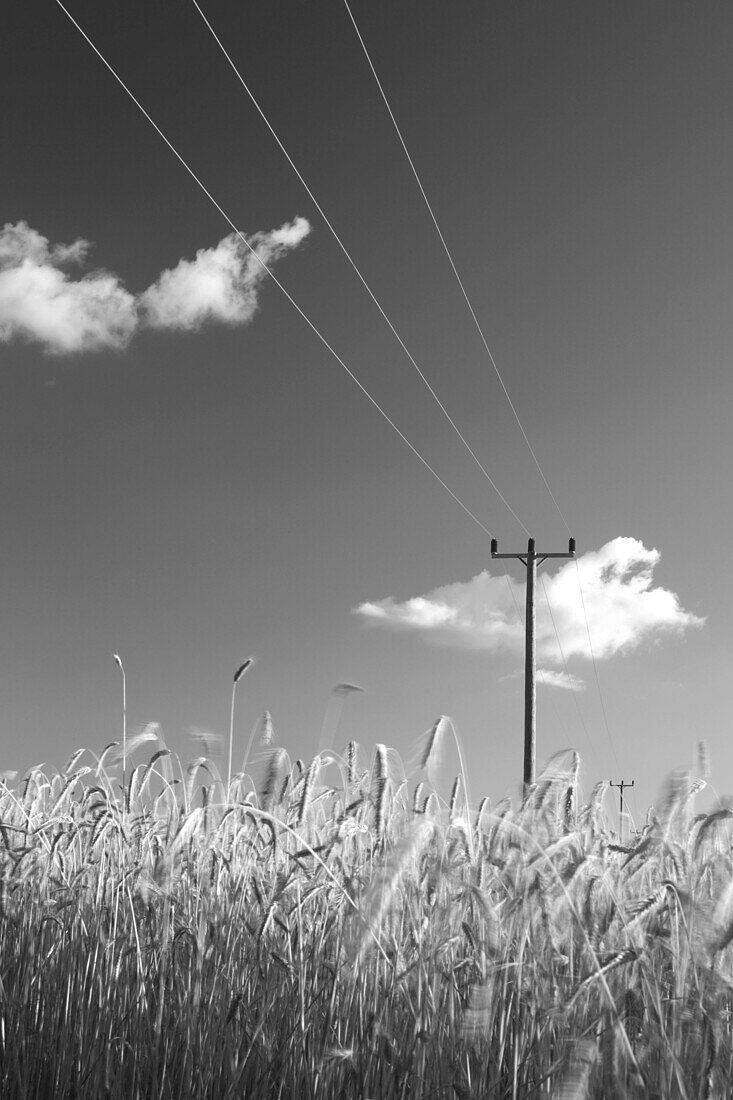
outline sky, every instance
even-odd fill
[[[472,797],[517,795],[522,771],[524,566],[490,559],[490,536],[502,552],[565,551],[574,536],[578,563],[548,559],[538,581],[538,762],[575,747],[586,796],[596,780],[635,781],[629,804],[639,824],[673,768],[696,768],[698,741],[706,741],[715,793],[733,791],[728,691],[732,654],[726,549],[731,535],[733,284],[733,76],[729,62],[733,12],[727,5],[662,0],[601,2],[349,0],[352,13],[492,354],[487,355],[342,0],[230,0],[68,1],[67,8],[210,194],[205,194],[54,0],[27,0],[6,14],[3,44],[0,203],[0,557],[0,695],[4,770],[62,766],[77,747],[99,750],[122,733],[121,655],[126,673],[128,730],[157,722],[167,745],[188,760],[203,736],[228,739],[233,671],[249,656],[257,657],[236,688],[234,767],[264,710],[291,758],[310,759],[338,714],[335,743],[388,744],[407,759],[440,715],[449,716],[464,748]],[[204,13],[311,192],[306,190],[206,26]],[[390,320],[397,340],[324,221],[324,213]],[[427,382],[472,450],[473,458],[430,392]],[[364,689],[334,697],[341,682]],[[446,776],[458,767],[449,745]]]

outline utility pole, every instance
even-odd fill
[[[635,780],[632,780],[630,783],[626,782],[622,779],[619,783],[614,783],[613,781],[609,781],[609,785],[612,787],[618,787],[620,792],[619,826],[619,840],[622,841],[623,837],[624,792],[624,789],[633,788],[635,784]]]
[[[570,537],[567,552],[557,553],[536,552],[534,538],[529,537],[527,553],[498,553],[498,541],[495,537],[491,541],[491,553],[492,559],[516,558],[525,565],[527,575],[526,594],[525,671],[524,751],[523,780],[525,791],[535,782],[536,764],[536,685],[535,592],[537,567],[549,558],[575,558],[575,539]]]

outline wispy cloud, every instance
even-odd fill
[[[215,248],[198,250],[194,260],[182,259],[175,268],[163,272],[155,283],[140,296],[139,303],[147,324],[154,328],[187,330],[198,329],[208,322],[219,322],[231,325],[241,325],[250,321],[257,309],[257,292],[266,274],[263,263],[269,267],[288,251],[300,244],[310,231],[309,223],[302,217],[271,232],[255,234],[250,240],[259,261],[234,232],[221,240]]]
[[[585,682],[575,675],[566,671],[561,671],[544,668],[537,668],[537,675],[538,683],[545,686],[574,691],[580,691],[585,690]],[[524,679],[524,667],[501,677],[500,682]]]
[[[585,690],[585,682],[581,679],[573,674],[566,671],[561,671],[542,668],[537,669],[537,678],[539,683],[549,687],[553,687],[566,690]]]
[[[653,575],[661,555],[633,538],[619,537],[563,566],[555,575],[545,575],[544,584],[552,610],[551,618],[541,585],[538,590],[536,635],[538,659],[549,664],[563,664],[552,619],[556,625],[565,657],[591,658],[583,604],[584,600],[595,658],[602,659],[633,649],[644,641],[666,634],[681,634],[690,628],[702,626],[704,620],[683,609],[676,594],[662,587],[653,587]],[[426,595],[401,601],[391,597],[359,605],[354,611],[369,622],[388,627],[413,630],[438,643],[492,651],[521,652],[524,644],[524,627],[505,575],[492,576],[487,570],[470,580],[439,587]],[[524,606],[525,584],[511,582],[520,610]]]
[[[0,342],[18,338],[40,343],[49,354],[65,354],[124,348],[140,328],[192,331],[211,321],[240,326],[250,321],[258,308],[258,290],[267,272],[235,233],[228,235],[214,248],[199,250],[193,260],[181,259],[175,268],[164,271],[149,288],[136,296],[127,290],[117,276],[100,268],[82,275],[64,269],[82,266],[92,245],[82,238],[68,245],[54,245],[23,221],[0,229]],[[301,217],[274,230],[254,234],[249,240],[262,262],[270,266],[300,244],[311,230],[308,222]]]

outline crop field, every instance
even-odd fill
[[[356,745],[292,765],[284,749],[268,747],[259,757],[255,778],[236,774],[228,791],[210,760],[183,765],[164,747],[130,743],[124,765],[117,744],[98,756],[80,750],[59,775],[33,771],[21,781],[0,786],[0,1095],[6,1098],[352,1098],[634,1098],[723,1098],[733,1077],[733,947],[732,810],[695,813],[695,798],[705,781],[676,773],[642,830],[622,846],[604,816],[601,785],[583,807],[576,800],[578,759],[570,752],[552,760],[523,803],[468,804],[460,776],[445,800],[437,795],[437,753],[447,725],[438,721],[411,776],[384,745],[366,760]]]

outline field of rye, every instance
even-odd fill
[[[210,1098],[507,1100],[517,1098],[723,1098],[733,1079],[733,873],[730,808],[696,814],[695,798],[705,781],[677,772],[642,830],[622,847],[604,815],[602,785],[584,806],[576,804],[578,759],[571,751],[552,760],[523,804],[468,805],[463,777],[439,797],[438,757],[451,725],[441,718],[427,738],[411,775],[384,745],[368,760],[352,742],[341,756],[328,750],[305,766],[274,746],[259,750],[254,776],[234,775],[229,788],[205,757],[184,766],[163,746],[130,739],[124,764],[120,747],[112,744],[98,757],[82,749],[59,775],[36,771],[0,786],[0,1095],[5,1098]]]

